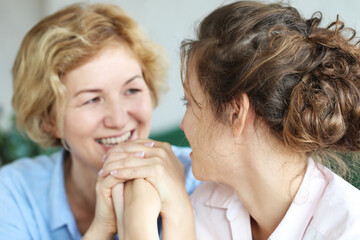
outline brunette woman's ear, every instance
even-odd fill
[[[241,94],[232,100],[231,105],[230,120],[233,130],[233,136],[237,136],[241,135],[245,127],[247,118],[248,118],[249,112],[250,103],[249,98],[247,94]]]

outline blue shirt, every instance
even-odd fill
[[[65,192],[63,163],[64,159],[64,150],[49,156],[44,155],[33,158],[27,158],[21,159],[0,168],[0,239],[13,240],[23,240],[32,239],[36,240],[45,239],[74,240],[82,237],[78,229]],[[200,182],[193,177],[192,172],[189,154],[191,150],[187,148],[173,146],[173,151],[183,164],[185,171],[185,184],[189,195]]]

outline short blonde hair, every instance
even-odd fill
[[[66,90],[60,79],[62,75],[78,67],[98,53],[112,41],[121,41],[128,45],[137,58],[142,68],[145,80],[150,90],[154,107],[158,102],[159,94],[166,85],[164,81],[167,63],[164,52],[161,47],[146,39],[138,24],[132,19],[119,7],[111,4],[95,4],[91,5],[75,4],[67,7],[53,14],[46,17],[31,29],[24,38],[18,53],[12,70],[14,94],[12,99],[12,103],[17,119],[18,128],[25,131],[31,139],[43,147],[60,146],[62,142],[45,128],[51,119],[50,112],[55,109],[58,127],[62,129],[62,107]]]

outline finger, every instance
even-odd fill
[[[138,167],[122,168],[117,169],[111,172],[110,175],[111,176],[118,179],[125,180],[136,179],[143,178],[150,181],[151,182],[149,179],[155,176],[159,176],[163,175],[165,171],[162,165],[158,164],[148,165]]]
[[[103,170],[101,176],[104,177],[108,175],[113,171],[123,168],[131,168],[145,166],[150,165],[161,164],[161,160],[157,157],[153,158],[144,158],[130,157],[132,158],[123,159],[118,161],[114,161],[105,165],[104,164]]]
[[[133,156],[133,155],[139,157],[144,157],[145,151],[152,148],[155,144],[153,142],[147,141],[148,144],[142,143],[144,142],[139,143],[135,142],[125,143],[120,143],[109,150],[104,156],[102,160],[105,163],[115,161]]]
[[[127,180],[119,178],[116,178],[111,175],[108,176],[104,178],[100,177],[98,177],[98,181],[96,185],[96,192],[101,194],[101,195],[106,197],[109,198],[112,196],[112,188],[118,184],[121,184],[125,182]]]
[[[120,143],[110,149],[107,153],[109,155],[113,154],[111,153],[122,152],[137,152],[142,151],[156,147],[160,147],[167,144],[164,144],[164,143],[149,139],[137,139],[137,140],[130,142],[126,142]],[[168,144],[169,146],[171,145],[169,144]]]
[[[119,151],[115,152],[107,152],[104,156],[102,160],[104,163],[105,165],[108,162],[117,161],[115,160],[123,159],[128,157],[133,154],[129,152],[120,151],[122,152]]]
[[[172,149],[170,144],[166,142],[160,142],[152,140],[146,139],[142,139],[129,143],[119,146],[118,152],[121,147],[121,151],[128,152],[144,152],[146,157],[152,157],[157,156],[163,159],[165,159],[173,153]]]
[[[136,158],[142,158],[146,155],[145,154],[144,152],[139,152],[131,153],[133,152],[129,152],[125,153],[113,153],[107,156],[104,163],[102,168],[109,168],[106,166],[111,165],[115,162],[124,161],[128,161],[129,159]]]

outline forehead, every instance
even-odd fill
[[[68,86],[71,85],[81,85],[95,83],[101,84],[115,82],[119,83],[132,77],[135,75],[142,75],[142,72],[140,64],[131,49],[125,44],[115,42],[108,45],[99,52],[93,57],[80,66],[66,73],[62,78],[63,83]]]
[[[193,102],[192,106],[196,106],[201,108],[202,109],[206,108],[209,105],[207,104],[208,100],[199,82],[197,73],[193,70],[187,74],[186,82],[185,80],[184,85],[184,93],[188,101],[189,101]]]
[[[201,88],[198,76],[198,73],[196,69],[197,63],[197,59],[194,54],[190,54],[186,63],[185,70],[185,78],[183,84],[185,92],[185,93],[189,93],[187,94],[192,95],[191,93],[194,91],[198,91]]]

